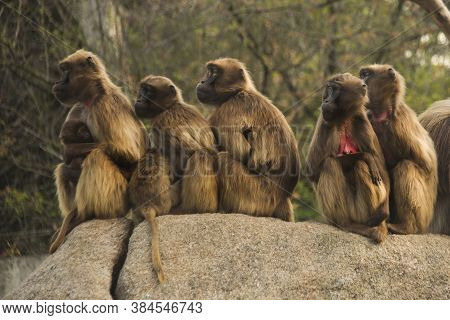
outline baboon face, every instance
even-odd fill
[[[93,139],[89,130],[87,126],[85,125],[79,127],[76,134],[78,138],[81,142],[91,142]]]
[[[55,83],[52,89],[52,92],[59,101],[64,104],[73,104],[79,102],[85,102],[91,100],[97,93],[98,89],[96,86],[96,82],[100,75],[100,71],[105,69],[104,68],[100,60],[92,53],[83,50],[79,50],[70,55],[60,62],[59,67],[61,74],[60,80]]]
[[[404,80],[402,76],[390,65],[369,65],[371,66],[366,66],[360,69],[359,76],[367,85],[368,87],[369,102],[367,106],[370,110],[371,108],[370,101],[376,102],[382,99],[390,97],[398,92]]]
[[[178,99],[179,91],[169,78],[158,76],[149,76],[141,81],[138,94],[137,99],[134,105],[135,111],[138,117],[143,118],[152,118],[163,112],[172,106]]]
[[[219,105],[225,102],[245,87],[247,81],[245,66],[237,60],[229,58],[221,58],[206,64],[206,73],[204,77],[197,86],[197,97],[201,103],[213,105]]]
[[[343,119],[359,108],[365,103],[367,102],[367,86],[363,81],[348,73],[334,76],[328,80],[323,94],[321,107],[323,118],[326,122],[330,122],[334,120]]]
[[[63,126],[60,134],[60,138],[64,144],[77,143],[86,143],[93,142],[93,138],[86,124],[81,121],[75,121],[66,121]]]

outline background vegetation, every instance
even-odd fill
[[[412,2],[387,0],[373,1],[347,0],[264,1],[162,0],[133,1],[117,0],[54,0],[50,1],[20,0],[12,1],[0,0],[0,255],[15,255],[43,252],[59,220],[59,216],[52,173],[55,166],[61,159],[58,132],[68,110],[61,106],[51,94],[51,85],[58,78],[57,61],[78,48],[85,48],[99,54],[104,60],[113,79],[133,99],[138,81],[147,74],[162,74],[171,78],[183,89],[186,100],[198,106],[194,88],[203,71],[203,65],[207,60],[225,56],[237,57],[247,64],[260,91],[269,96],[284,113],[293,126],[303,157],[319,110],[321,87],[325,79],[333,73],[348,71],[355,73],[360,65],[377,62],[393,64],[407,79],[407,103],[419,113],[434,101],[449,97],[450,54],[447,40],[428,13]],[[297,220],[318,218],[312,191],[308,183],[301,182],[295,195]],[[206,116],[209,109],[199,106]]]

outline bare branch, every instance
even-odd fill
[[[450,41],[450,12],[442,0],[409,0],[417,4],[424,10],[429,13],[432,13],[434,19],[436,23],[444,33]]]

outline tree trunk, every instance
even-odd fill
[[[450,41],[450,12],[442,0],[409,0],[417,4],[428,13],[432,13],[432,15],[436,23],[444,33]]]

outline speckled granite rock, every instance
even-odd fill
[[[165,216],[159,218],[162,261],[168,281],[160,285],[151,267],[150,244],[150,230],[146,222],[140,224],[134,231],[129,243],[128,255],[119,276],[114,297],[120,299],[450,299],[449,277],[450,273],[450,237],[438,235],[389,236],[383,244],[377,245],[358,235],[343,232],[331,226],[312,222],[290,223],[268,218],[257,218],[234,214],[226,215],[212,214]]]
[[[110,220],[94,220],[83,223],[72,231],[68,236],[64,244],[52,255],[45,259],[38,269],[34,272],[17,288],[12,292],[6,295],[3,299],[112,299],[111,287],[115,282],[115,277],[117,273],[116,267],[121,265],[120,260],[126,253],[127,243],[131,229],[131,222],[125,219],[112,219]]]

